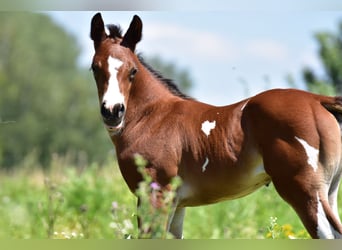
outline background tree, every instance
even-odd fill
[[[0,31],[0,152],[1,166],[8,168],[20,162],[29,153],[35,151],[40,164],[47,166],[52,153],[64,153],[74,150],[92,158],[104,151],[109,150],[109,142],[106,147],[106,138],[100,129],[97,108],[94,97],[95,88],[91,83],[89,72],[77,66],[77,59],[79,52],[75,39],[62,30],[45,15],[29,13],[1,12],[0,21],[2,25]]]
[[[27,155],[33,152],[38,164],[44,167],[48,167],[52,154],[69,154],[74,155],[74,161],[89,162],[106,160],[109,153],[113,155],[114,149],[100,119],[99,108],[96,86],[91,73],[88,68],[81,68],[77,63],[80,50],[74,37],[67,33],[44,14],[32,13],[0,12],[0,19],[1,26],[0,33],[0,168],[11,168],[24,162]],[[159,70],[163,71],[165,67],[171,69],[170,73],[171,77],[176,76],[176,82],[179,78],[184,86],[189,86],[189,78],[187,72],[176,69],[170,63],[165,66],[161,66]]]
[[[320,32],[315,35],[315,38],[318,43],[319,47],[319,56],[323,66],[324,71],[324,75],[318,76],[313,70],[309,68],[305,68],[303,71],[303,77],[310,91],[326,94],[333,95],[336,93],[340,95],[342,94],[342,22],[340,22],[336,33],[328,32]]]

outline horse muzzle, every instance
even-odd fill
[[[125,105],[120,103],[115,105],[111,107],[108,107],[104,101],[101,106],[101,114],[104,122],[106,126],[109,131],[113,131],[121,129],[126,109],[125,110]]]

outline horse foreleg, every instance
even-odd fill
[[[183,237],[183,222],[185,214],[185,207],[177,207],[174,211],[174,212],[170,214],[168,225],[168,230],[174,237],[178,239],[182,239]]]
[[[168,186],[162,187],[155,185],[155,187],[152,187],[151,193],[138,196],[138,204],[137,208],[138,212],[138,218],[139,238],[167,238],[167,233],[170,232],[176,238],[182,238],[183,217],[184,219],[185,208],[177,208],[175,200],[171,194]]]

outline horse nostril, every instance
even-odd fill
[[[122,118],[124,114],[125,110],[125,106],[122,104],[118,104],[117,111],[117,116],[118,118]]]
[[[111,115],[111,111],[105,107],[105,103],[102,103],[101,108],[101,115],[106,119],[110,119]]]
[[[115,106],[110,109],[108,109],[105,104],[104,102],[101,106],[101,114],[107,124],[110,124],[114,126],[120,123],[121,122],[125,112],[125,108],[124,104],[119,104],[113,105]]]

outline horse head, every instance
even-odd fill
[[[129,94],[137,72],[137,58],[134,54],[136,44],[141,40],[142,34],[142,21],[138,16],[134,16],[128,29],[123,37],[120,27],[112,25],[107,26],[109,32],[106,32],[105,26],[101,14],[97,13],[92,19],[91,24],[91,31],[90,36],[94,43],[95,55],[94,55],[91,68],[97,85],[102,117],[107,128],[112,134],[116,134],[120,132],[124,125],[126,111]]]

